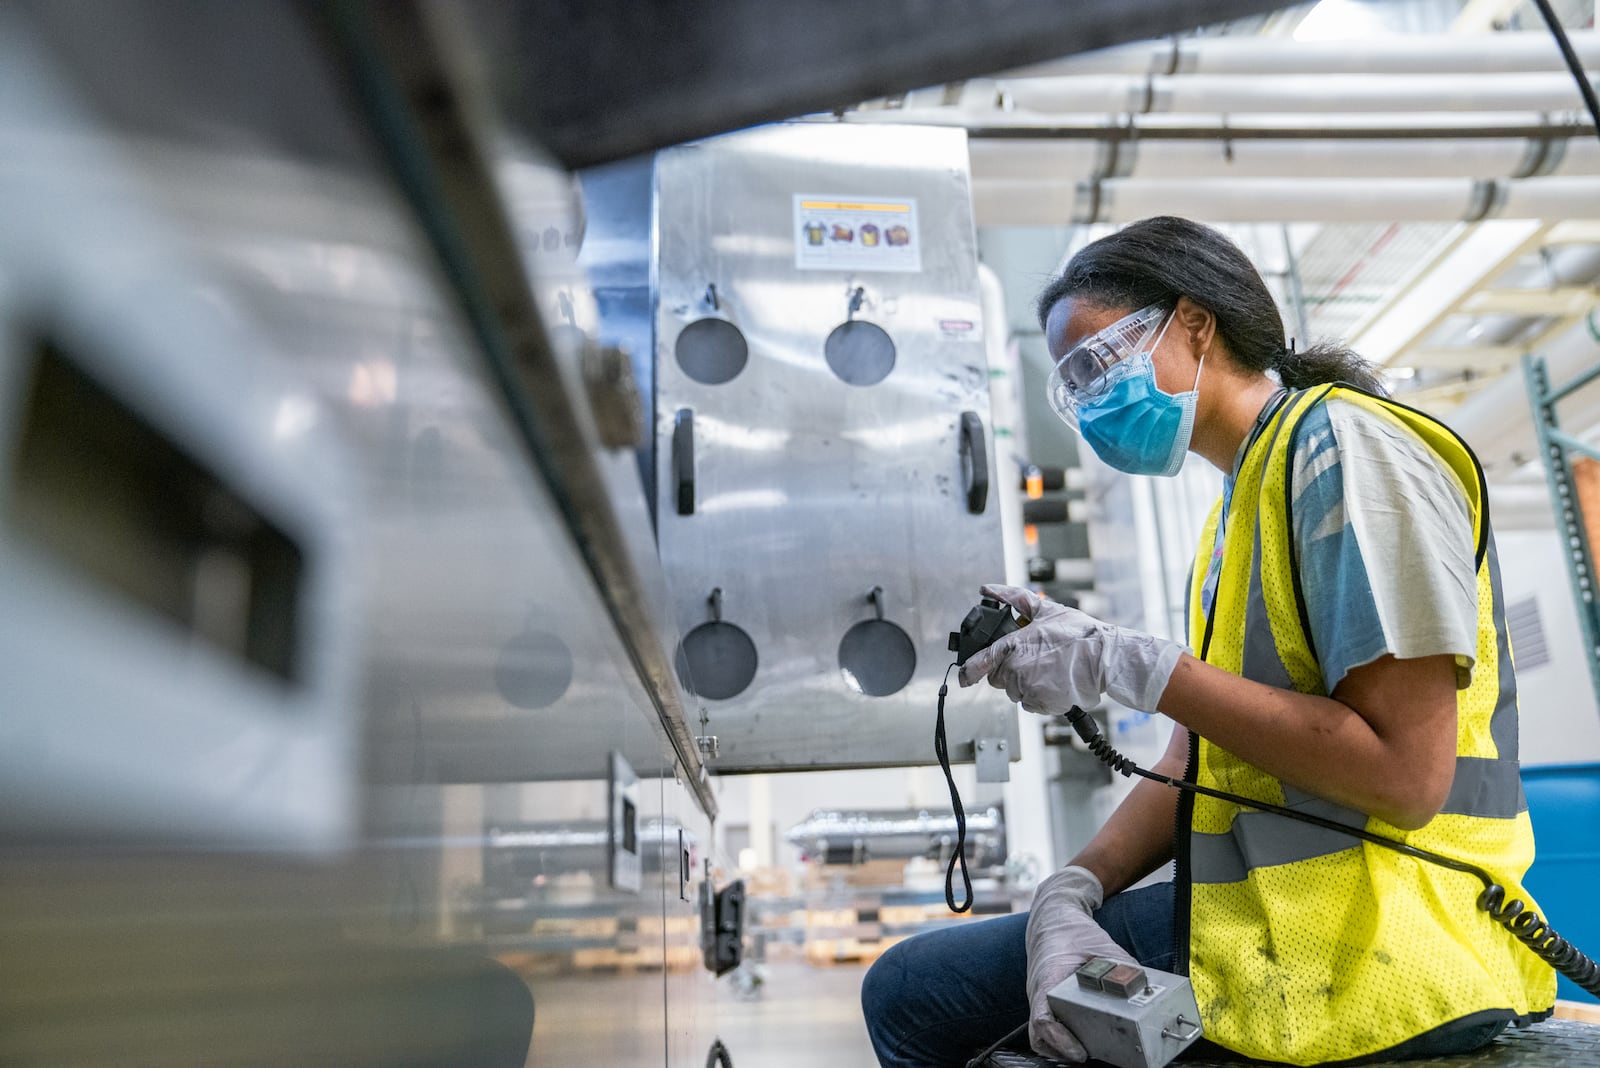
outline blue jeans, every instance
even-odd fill
[[[959,924],[917,936],[887,950],[865,975],[861,995],[867,1029],[880,1064],[886,1068],[928,1068],[962,1064],[1027,1020],[1025,933],[1028,914],[1012,914],[990,920]],[[1098,924],[1142,965],[1172,971],[1174,889],[1170,882],[1115,894],[1095,915]],[[1456,1020],[1385,1051],[1342,1064],[1409,1059],[1465,1053],[1485,1045],[1507,1026],[1506,1015],[1492,1012]],[[1188,1053],[1216,1060],[1247,1060],[1202,1039]],[[1014,1047],[1027,1050],[1025,1033]]]

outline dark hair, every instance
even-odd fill
[[[1212,227],[1174,216],[1158,216],[1134,223],[1079,250],[1038,297],[1036,311],[1042,327],[1055,303],[1069,297],[1111,309],[1136,310],[1152,304],[1173,304],[1184,295],[1214,313],[1218,331],[1237,365],[1260,372],[1275,368],[1284,384],[1294,390],[1336,381],[1382,395],[1387,393],[1375,366],[1341,344],[1322,342],[1300,352],[1287,345],[1281,315],[1258,270],[1234,243]]]

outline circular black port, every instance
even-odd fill
[[[857,623],[846,632],[839,645],[838,656],[841,671],[848,686],[862,694],[875,697],[889,696],[900,691],[912,680],[916,665],[915,645],[902,628],[888,621],[875,619]]]
[[[684,373],[697,382],[708,385],[719,385],[730,381],[742,371],[748,361],[748,345],[742,332],[730,322],[719,318],[703,318],[689,324],[680,333],[675,344],[675,356]]]
[[[559,700],[569,687],[573,677],[573,661],[569,649],[556,635],[540,631],[527,631],[514,638],[502,648],[495,666],[495,679],[498,690],[507,702],[516,707],[529,710],[545,708]]]
[[[887,333],[880,327],[870,322],[855,320],[841,324],[832,331],[825,342],[825,356],[828,364],[837,377],[850,385],[869,386],[879,383],[893,370],[896,356],[895,345]]]
[[[755,644],[745,632],[736,625],[722,621],[711,621],[696,626],[683,639],[676,658],[679,677],[688,692],[713,700],[727,700],[743,692],[751,683],[756,672],[758,659]]]

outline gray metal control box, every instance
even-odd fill
[[[1052,1013],[1072,1031],[1092,1058],[1123,1068],[1162,1068],[1202,1035],[1198,1008],[1190,982],[1186,977],[1094,957],[1047,994]]]

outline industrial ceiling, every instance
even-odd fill
[[[1492,479],[1531,478],[1527,405],[1520,395],[1522,355],[1547,354],[1557,378],[1600,356],[1600,137],[1553,38],[1529,6],[1497,0],[1326,0],[1192,31],[866,102],[841,117],[854,122],[926,122],[969,129],[978,226],[1064,234],[1060,257],[1122,223],[1156,213],[1182,214],[1223,226],[1254,256],[1284,309],[1291,336],[1341,339],[1386,368],[1395,394],[1453,418],[1483,454]],[[1586,71],[1600,70],[1600,43],[1590,1],[1556,6]],[[1588,432],[1600,421],[1600,405],[1577,404],[1573,424]],[[1007,284],[1038,288],[1037,265],[1011,277],[998,265]],[[1037,327],[1021,318],[1011,326],[1026,334]]]

